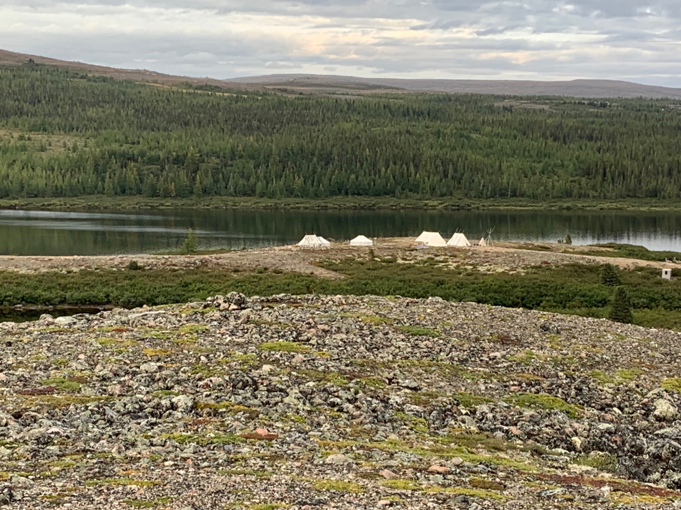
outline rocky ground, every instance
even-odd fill
[[[681,506],[680,333],[542,313],[430,300],[314,296],[255,298],[232,295],[179,306],[113,311],[20,324],[0,323],[0,507],[15,509],[69,508],[76,509],[298,509],[449,508],[453,509],[670,508]]]

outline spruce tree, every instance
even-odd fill
[[[182,245],[180,249],[181,253],[186,254],[191,254],[196,252],[197,247],[195,234],[191,228],[189,227],[187,236]]]
[[[606,264],[602,266],[600,276],[600,280],[603,285],[614,286],[620,286],[621,282],[619,271],[613,264]]]
[[[633,316],[631,308],[631,304],[625,288],[620,286],[616,290],[610,314],[609,319],[613,321],[628,324],[633,322]]]

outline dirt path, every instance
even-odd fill
[[[326,259],[367,258],[371,252],[366,248],[357,248],[342,244],[333,244],[330,250],[316,251],[302,250],[294,246],[289,246],[237,251],[218,254],[196,255],[131,255],[50,257],[44,256],[0,256],[0,271],[6,270],[19,272],[70,271],[105,269],[125,270],[130,262],[135,261],[146,269],[174,269],[183,268],[224,269],[254,272],[262,268],[304,274],[312,274],[320,278],[341,279],[341,275],[317,266],[319,262]],[[422,250],[413,249],[412,240],[407,238],[389,238],[378,240],[372,252],[378,257],[395,257],[403,260],[412,261],[428,257],[447,257],[457,264],[471,265],[491,272],[514,272],[537,265],[556,265],[574,263],[597,264],[611,263],[622,268],[645,267],[674,267],[675,264],[579,254],[580,247],[570,248],[571,252],[545,251],[532,250],[522,243],[499,243],[493,247],[453,248],[442,248]],[[553,249],[567,249],[558,245],[545,245]]]
[[[106,269],[125,270],[133,260],[146,269],[231,269],[254,272],[261,268],[306,274],[313,274],[318,277],[334,279],[342,278],[340,275],[314,265],[315,260],[310,253],[301,252],[292,247],[278,247],[268,249],[248,250],[221,254],[199,255],[135,255],[54,257],[32,256],[21,257],[13,256],[0,256],[0,271],[5,270],[27,273],[51,271],[76,271]]]

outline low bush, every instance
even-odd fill
[[[541,266],[530,270],[525,274],[491,274],[473,271],[459,271],[430,264],[402,264],[365,259],[327,262],[322,266],[346,275],[342,280],[319,279],[311,275],[268,272],[261,274],[204,269],[124,271],[103,270],[68,273],[49,272],[32,274],[0,272],[0,306],[9,312],[9,307],[18,305],[59,306],[111,305],[129,307],[198,301],[213,295],[236,291],[247,295],[302,294],[312,293],[325,294],[402,296],[416,298],[439,296],[450,301],[467,301],[500,306],[531,309],[601,318],[609,316],[613,297],[613,287],[601,283],[602,266],[577,264],[554,267]],[[626,288],[632,311],[634,323],[652,327],[681,328],[681,280],[664,281],[653,267],[618,271],[622,286]],[[405,330],[409,334],[436,336],[437,331]]]

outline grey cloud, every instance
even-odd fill
[[[500,35],[519,27],[517,25],[513,27],[506,27],[490,28],[483,30],[476,31],[476,35],[482,37],[492,35]]]
[[[459,28],[466,25],[466,23],[459,21],[452,20],[450,21],[438,20],[431,23],[416,25],[409,28],[412,30],[418,31],[421,30],[449,30],[453,28]]]
[[[457,17],[485,13],[495,16],[503,15],[511,19],[523,19],[528,16],[567,16],[581,18],[604,17],[610,18],[625,17],[633,18],[654,15],[680,18],[681,14],[681,3],[677,0],[528,0],[509,2],[494,0],[473,1],[469,0],[348,0],[341,2],[334,0],[253,0],[247,3],[240,0],[0,0],[0,9],[4,4],[39,10],[45,9],[54,10],[78,6],[149,7],[169,9],[203,10],[220,15],[249,12],[256,13],[270,13],[294,15],[318,15],[343,18],[386,18],[401,19],[416,18],[426,20],[425,26],[432,24],[432,28],[446,29],[448,23],[458,23]]]
[[[342,74],[424,77],[570,79],[578,77],[628,79],[681,87],[680,0],[524,0],[516,2],[457,0],[297,0],[254,0],[247,2],[231,0],[0,0],[0,48],[104,65],[126,67],[142,67],[168,73],[222,78],[278,72],[298,72],[311,69]],[[109,28],[98,34],[39,31],[24,32],[3,24],[3,12],[20,13],[27,27],[34,27],[31,16],[37,13],[78,13],[94,20],[150,7],[165,10],[183,9],[197,19],[219,18],[229,28],[230,14],[278,15],[302,34],[309,29],[313,40],[331,32],[372,35],[368,38],[329,37],[318,43],[323,50],[307,53],[295,36],[271,34],[256,38],[237,34],[228,28],[207,34],[193,32],[181,22],[158,35],[127,31],[123,21],[119,32]],[[386,28],[386,19],[412,25],[409,38]],[[307,28],[301,24],[300,15],[320,16]],[[454,29],[468,29],[467,37],[459,37]]]
[[[16,49],[23,52],[34,54],[46,54],[53,57],[115,67],[148,68],[161,72],[202,76],[212,75],[211,70],[215,70],[220,74],[232,74],[228,66],[221,66],[216,62],[225,61],[253,62],[264,68],[273,61],[279,60],[286,61],[286,56],[291,50],[284,42],[272,40],[244,41],[242,37],[227,33],[217,37],[213,35],[207,38],[199,35],[171,34],[160,37],[141,34],[118,34],[114,33],[80,34],[67,38],[46,34],[35,34],[18,48],[9,42],[19,40],[19,34],[4,31],[0,36],[0,47]]]
[[[655,15],[666,15],[677,16],[681,15],[681,7],[677,0],[605,0],[576,0],[572,3],[581,8],[586,15],[599,14],[609,17],[633,17],[646,16],[647,11]]]

